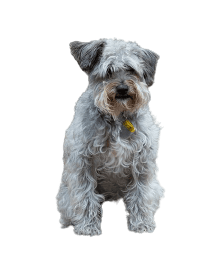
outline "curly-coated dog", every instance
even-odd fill
[[[89,86],[76,103],[74,119],[66,132],[64,144],[64,169],[61,184],[57,197],[58,209],[61,214],[60,222],[63,228],[73,224],[75,234],[88,235],[101,235],[102,202],[123,199],[128,213],[128,227],[130,231],[139,232],[152,232],[155,228],[154,215],[159,206],[160,199],[163,195],[164,189],[160,186],[156,176],[156,161],[160,128],[151,114],[148,104],[150,100],[149,87],[153,84],[156,67],[159,56],[150,50],[141,48],[137,43],[114,39],[101,39],[96,41],[86,42],[70,42],[71,53],[83,71],[87,73],[89,81]]]

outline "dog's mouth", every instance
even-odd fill
[[[133,97],[127,94],[123,95],[125,94],[117,94],[115,97],[115,99],[124,99],[124,100],[129,98],[133,99]]]

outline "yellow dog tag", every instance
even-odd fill
[[[131,132],[135,132],[135,129],[131,122],[129,120],[125,120],[123,123],[124,126]]]

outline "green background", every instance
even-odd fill
[[[215,268],[218,263],[218,170],[218,58],[218,7],[214,1],[54,1],[1,1],[0,7],[1,47],[1,187],[1,268],[175,268]],[[70,55],[68,43],[73,40],[89,41],[104,37],[115,37],[127,40],[136,40],[139,44],[160,54],[155,85],[151,88],[152,96],[151,109],[164,127],[161,137],[161,146],[159,154],[159,178],[166,191],[166,195],[156,216],[157,228],[153,234],[136,235],[128,232],[125,221],[125,213],[121,201],[118,206],[108,203],[103,205],[103,234],[100,238],[76,237],[70,229],[64,231],[59,229],[58,221],[59,217],[55,205],[55,197],[62,171],[61,150],[64,132],[71,120],[75,103],[87,84],[87,78]]]

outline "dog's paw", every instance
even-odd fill
[[[61,228],[64,228],[62,229],[69,227],[71,225],[71,221],[66,219],[62,217],[60,219],[61,226],[62,224]]]
[[[129,217],[128,222],[128,228],[129,230],[137,233],[141,233],[145,232],[152,233],[156,227],[155,222],[150,222],[147,220],[142,221],[138,222],[133,222]]]
[[[101,227],[99,227],[96,225],[95,225],[91,224],[93,225],[89,225],[82,227],[84,226],[80,226],[74,227],[74,230],[75,234],[80,235],[90,235],[88,236],[100,235],[102,232],[100,228]]]

